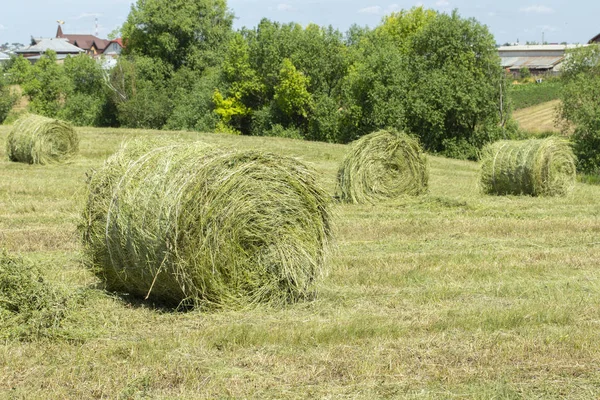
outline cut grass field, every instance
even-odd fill
[[[34,166],[8,162],[0,145],[0,246],[42,267],[48,281],[74,292],[88,289],[87,301],[65,321],[66,338],[28,342],[6,341],[0,343],[0,398],[164,399],[233,398],[470,398],[489,399],[536,398],[587,399],[596,397],[600,389],[600,275],[597,261],[600,257],[600,187],[578,183],[572,196],[564,198],[502,197],[481,195],[477,189],[478,164],[430,156],[430,193],[418,198],[404,198],[375,205],[336,205],[337,251],[330,259],[330,273],[320,284],[317,299],[281,308],[262,306],[236,311],[175,313],[98,291],[96,277],[82,267],[82,254],[76,228],[82,206],[87,170],[99,167],[125,137],[171,135],[187,141],[198,139],[220,146],[259,149],[297,157],[314,165],[329,193],[334,194],[336,173],[346,146],[280,139],[189,133],[150,132],[80,128],[80,153],[66,165]],[[0,143],[4,143],[9,127],[0,127]]]
[[[555,100],[546,102],[530,107],[517,110],[513,112],[513,116],[521,129],[527,132],[537,133],[544,132],[554,132],[559,133],[560,129],[555,124],[557,113],[557,108],[560,104],[560,100]]]

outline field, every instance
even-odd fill
[[[48,280],[70,291],[88,290],[87,300],[66,323],[68,338],[30,342],[8,341],[0,342],[0,398],[29,399],[66,398],[90,399],[321,398],[517,399],[522,398],[590,399],[600,394],[600,274],[597,261],[600,257],[600,187],[578,183],[573,195],[566,198],[498,197],[481,195],[477,188],[478,164],[431,157],[430,194],[417,198],[405,198],[376,205],[335,205],[337,250],[329,259],[330,272],[320,284],[317,299],[281,308],[262,306],[240,310],[176,313],[96,290],[97,278],[82,266],[82,255],[76,228],[82,205],[87,171],[100,166],[125,137],[171,135],[186,141],[200,139],[220,146],[263,149],[297,157],[315,166],[327,190],[333,194],[337,167],[347,147],[343,146],[281,139],[190,133],[81,129],[81,154],[64,166],[32,166],[7,162],[3,145],[9,128],[0,126],[0,246],[42,267]]]
[[[510,91],[510,98],[513,108],[517,110],[534,106],[543,103],[558,99],[560,96],[561,83],[557,80],[545,80],[541,83],[513,84]]]
[[[560,132],[560,129],[555,124],[558,113],[556,108],[560,105],[560,100],[551,100],[553,101],[546,102],[514,111],[513,116],[522,130],[533,133],[540,132]]]

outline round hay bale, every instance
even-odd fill
[[[90,178],[88,199],[84,212],[83,241],[94,269],[105,281],[109,290],[153,299],[168,305],[239,305],[261,302],[288,302],[303,298],[312,293],[315,279],[322,275],[326,250],[331,234],[331,221],[328,196],[317,184],[314,172],[294,159],[250,151],[241,152],[217,150],[202,143],[161,146],[144,153],[139,144],[131,143],[114,155]]]
[[[41,116],[30,114],[26,114],[17,120],[14,124],[7,138],[7,153],[9,160],[19,162],[34,164],[45,164],[61,162],[69,158],[77,153],[79,145],[79,138],[72,125],[66,122]]]
[[[397,197],[401,195],[419,195],[427,192],[429,174],[427,159],[419,144],[418,140],[404,133],[391,130],[381,130],[362,137],[354,142],[343,160],[338,173],[338,182],[337,195],[343,202],[358,203],[375,202]]]
[[[571,192],[574,187],[576,178],[576,159],[568,142],[562,138],[551,137],[544,139],[537,139],[521,141],[500,141],[487,145],[482,152],[482,161],[480,177],[480,185],[483,193],[501,195],[564,196]]]

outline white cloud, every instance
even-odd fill
[[[435,4],[436,6],[441,7],[448,7],[450,4],[448,0],[438,0]]]
[[[83,13],[79,15],[79,16],[71,18],[71,20],[78,20],[91,17],[97,18],[102,16],[102,14],[98,13]]]
[[[358,12],[360,13],[375,14],[380,14],[382,10],[383,9],[379,6],[370,6],[372,7],[367,7],[359,10]]]
[[[558,31],[558,28],[554,26],[546,25],[538,25],[537,28],[544,32],[554,32]]]
[[[294,7],[289,4],[283,3],[281,3],[277,5],[277,10],[280,11],[286,11],[288,12],[297,10]]]
[[[531,6],[523,7],[519,9],[519,11],[529,13],[538,13],[543,14],[554,13],[554,9],[548,7],[543,5],[533,5]]]
[[[0,31],[8,29],[4,26],[4,25],[0,24]]]

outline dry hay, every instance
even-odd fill
[[[84,211],[83,239],[86,251],[96,273],[104,279],[109,290],[152,299],[167,305],[217,306],[237,306],[250,303],[294,301],[312,294],[315,280],[322,275],[326,250],[331,234],[328,195],[316,184],[314,172],[294,159],[250,151],[241,152],[217,150],[203,143],[163,145],[148,151],[148,145],[133,142],[125,145],[91,176],[87,204]]]
[[[62,324],[75,300],[44,280],[38,267],[0,249],[0,339],[32,340],[42,338],[53,338],[63,336],[67,333],[62,328]]]
[[[543,139],[535,139],[523,141],[501,141],[493,143],[485,147],[482,152],[482,163],[480,177],[480,185],[484,193],[500,195],[512,194],[516,195],[549,196],[562,196],[568,194],[574,188],[576,177],[576,160],[569,143],[565,139],[554,137]]]
[[[404,133],[391,130],[381,130],[362,137],[354,142],[343,160],[338,173],[338,182],[337,195],[342,201],[352,203],[363,203],[380,201],[404,195],[419,195],[427,192],[429,173],[427,159],[419,144],[418,140]]]
[[[77,153],[79,145],[79,138],[72,125],[66,122],[31,114],[26,114],[18,119],[14,124],[7,138],[7,153],[9,160],[19,162],[34,164],[45,164],[61,162],[69,158]]]

